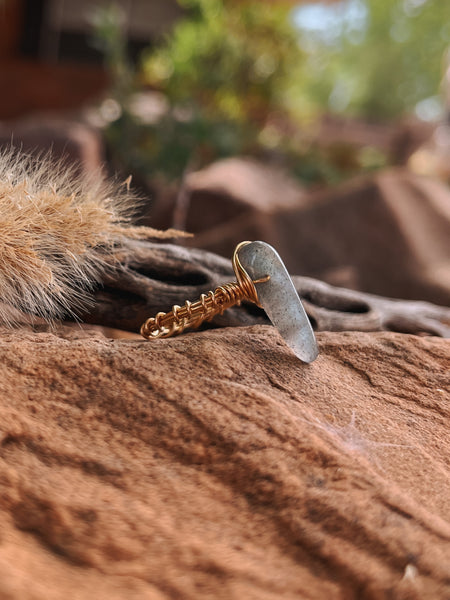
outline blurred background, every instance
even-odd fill
[[[0,0],[0,143],[35,152],[50,151],[73,162],[81,175],[100,169],[125,180],[130,174],[144,201],[137,216],[141,223],[163,228],[174,226],[196,233],[194,238],[184,243],[230,256],[236,243],[244,239],[264,239],[278,248],[292,273],[317,277],[333,284],[389,296],[425,300],[450,306],[450,3],[442,0],[339,0],[324,2],[257,0],[125,0],[112,2],[81,0]]]

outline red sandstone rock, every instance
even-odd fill
[[[97,332],[34,333],[25,330],[1,333],[0,347],[0,597],[5,600],[102,599],[256,599],[442,599],[450,597],[450,479],[449,475],[450,351],[449,341],[396,334],[319,334],[321,356],[311,365],[303,365],[291,354],[272,327],[262,326],[210,331],[152,343],[136,339],[110,341]]]
[[[240,236],[240,240],[249,238],[254,239],[250,231],[258,232],[259,238],[264,238],[263,230],[270,230],[273,216],[277,211],[297,208],[309,203],[308,195],[297,181],[290,177],[285,170],[248,158],[228,158],[217,162],[199,171],[193,172],[186,176],[183,188],[175,201],[176,194],[167,190],[159,191],[157,200],[152,203],[148,222],[156,227],[165,228],[173,226],[175,220],[177,226],[195,234],[196,247],[213,247],[222,248],[226,254],[229,247],[229,237]]]
[[[52,156],[55,160],[62,159],[86,175],[94,175],[104,168],[104,149],[99,133],[92,128],[76,120],[46,115],[40,115],[16,121],[0,123],[0,146],[7,146],[11,144],[27,153],[41,156],[51,152]]]
[[[332,284],[394,298],[425,300],[446,306],[450,304],[450,194],[448,186],[429,178],[414,175],[406,170],[394,170],[355,180],[338,187],[308,196],[299,188],[290,194],[277,180],[278,196],[267,183],[272,175],[258,178],[255,171],[252,184],[253,203],[245,201],[249,191],[234,174],[238,160],[231,164],[223,162],[217,172],[213,168],[191,176],[189,187],[191,203],[185,226],[196,234],[187,244],[230,257],[237,243],[245,239],[261,239],[275,246],[279,251],[291,273],[320,279]],[[279,198],[286,198],[284,205]],[[241,200],[237,199],[241,188]]]

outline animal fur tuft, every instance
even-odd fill
[[[4,305],[0,307],[0,321],[9,325],[14,324],[13,312],[8,307],[51,321],[68,315],[74,317],[92,303],[91,291],[111,263],[112,252],[125,237],[139,239],[174,237],[175,231],[162,232],[146,227],[131,227],[130,220],[137,198],[129,189],[129,181],[122,185],[106,182],[101,176],[82,179],[61,163],[54,164],[49,156],[34,158],[12,149],[0,152],[0,298]]]

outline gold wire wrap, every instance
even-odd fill
[[[195,328],[205,321],[210,321],[216,314],[222,314],[229,307],[240,304],[244,300],[259,304],[258,296],[254,283],[268,281],[268,276],[254,282],[242,266],[238,255],[239,249],[251,242],[243,241],[235,248],[232,259],[232,263],[237,281],[225,284],[216,288],[214,292],[210,291],[201,295],[199,300],[193,303],[186,301],[183,306],[174,305],[169,313],[160,312],[154,317],[147,319],[141,327],[141,335],[148,339],[166,338],[182,332],[187,328]]]

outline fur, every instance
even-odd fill
[[[131,227],[130,220],[138,198],[129,190],[129,181],[120,185],[105,181],[101,176],[82,179],[60,162],[55,164],[49,156],[33,158],[11,148],[0,153],[0,298],[5,308],[0,307],[0,321],[11,326],[15,320],[9,307],[50,321],[67,316],[74,317],[87,308],[92,300],[91,292],[111,263],[112,253],[124,238],[146,239],[151,238],[173,237],[180,232],[162,232],[146,227]]]

